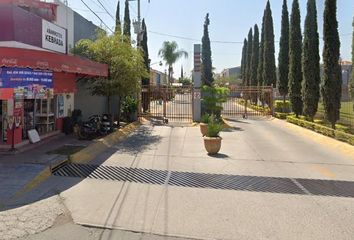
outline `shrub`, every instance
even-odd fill
[[[138,109],[138,103],[137,99],[132,98],[134,97],[127,96],[124,100],[121,111],[124,117],[128,120],[130,119],[130,115],[136,113]]]
[[[300,126],[314,131],[323,135],[334,138],[338,140],[346,142],[352,145],[354,145],[354,135],[347,133],[340,129],[335,130],[331,128],[314,122],[310,122],[300,118],[297,118],[293,116],[287,116],[287,121],[289,122]]]
[[[275,117],[281,119],[286,119],[289,114],[288,113],[276,112],[275,113]]]
[[[219,134],[222,129],[222,125],[219,123],[214,115],[211,115],[209,119],[207,135],[205,136],[210,137],[219,137]]]
[[[206,113],[215,115],[218,119],[220,119],[222,108],[223,110],[222,103],[226,102],[229,95],[230,91],[228,88],[222,87],[211,87],[204,85],[202,88],[203,97],[202,100],[203,106],[204,108]]]
[[[291,105],[289,100],[285,101],[285,105],[283,101],[284,100],[276,100],[274,103],[274,110],[277,112],[286,113],[290,113],[291,111]]]
[[[207,123],[209,123],[210,115],[206,113],[202,115],[201,119],[201,123],[209,124]]]

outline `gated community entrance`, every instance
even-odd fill
[[[199,93],[201,89],[195,90],[193,86],[142,86],[142,107],[141,116],[147,116],[161,120],[166,119],[170,122],[193,122],[194,118],[194,101],[201,97]],[[247,87],[230,87],[229,95],[226,102],[222,104],[223,106],[222,116],[228,118],[239,118],[258,117],[263,116],[267,117],[272,116],[273,108],[273,87],[268,87],[249,86]]]
[[[160,85],[154,86],[151,85],[142,87],[140,116],[148,116],[154,118],[158,118],[172,122],[187,122],[200,121],[201,115],[202,96],[201,89],[202,84],[201,79],[201,71],[202,67],[201,60],[201,44],[194,44],[194,57],[193,86],[175,86],[168,84],[165,86]],[[230,118],[247,118],[250,116],[272,116],[273,112],[273,87],[248,86],[244,87],[236,86],[229,86],[229,95],[226,102],[222,103],[223,107],[222,116]]]

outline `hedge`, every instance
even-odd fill
[[[354,145],[354,135],[346,133],[340,130],[335,130],[331,128],[321,125],[317,123],[307,121],[303,119],[297,118],[294,116],[286,116],[287,122],[309,129],[326,136],[334,138],[341,141],[346,142],[352,145]]]
[[[274,102],[274,106],[275,112],[280,112],[289,113],[291,112],[291,105],[290,101],[286,100],[284,106],[284,101],[282,100],[275,100]],[[285,109],[285,112],[284,111]]]
[[[287,117],[289,114],[289,113],[275,112],[274,116],[277,118],[282,119],[287,119]]]

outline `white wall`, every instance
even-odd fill
[[[71,48],[74,46],[74,11],[59,0],[54,0],[55,3],[58,4],[57,11],[57,19],[54,23],[66,29],[67,29],[67,52],[69,53]]]

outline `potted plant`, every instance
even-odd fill
[[[207,114],[202,115],[200,125],[200,130],[202,134],[202,136],[205,136],[207,134],[208,126],[210,115],[206,113]]]
[[[129,96],[127,96],[124,101],[123,105],[122,110],[126,118],[129,122],[133,122],[137,120],[137,119],[138,101],[134,98]]]
[[[222,138],[219,135],[220,131],[222,130],[222,126],[216,119],[214,115],[211,115],[209,119],[209,121],[206,136],[204,136],[204,144],[205,148],[209,155],[213,155],[217,154],[220,150],[221,146],[221,142]]]

